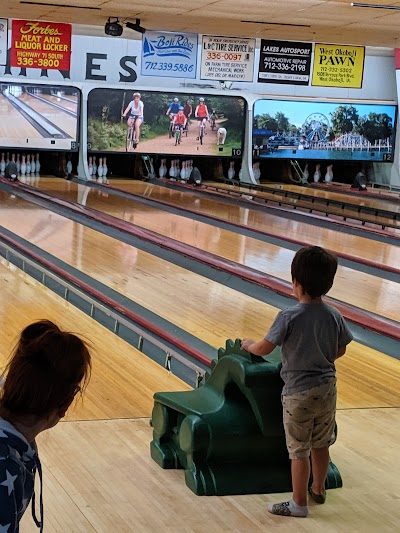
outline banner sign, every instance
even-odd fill
[[[148,76],[196,79],[197,55],[197,34],[167,32],[157,31],[148,31],[143,35],[142,46],[141,75]]]
[[[201,69],[200,78],[224,81],[232,81],[252,82],[253,78],[255,47],[255,39],[203,35],[202,40]]]
[[[395,48],[394,50],[395,56],[395,66],[396,70],[400,69],[400,50],[399,48]]]
[[[11,56],[10,63],[12,67],[24,67],[44,69],[70,70],[71,50],[71,25],[51,22],[16,20],[12,20]]]
[[[319,44],[315,44],[312,83],[313,86],[335,87],[348,88],[362,88],[365,53],[365,48],[361,46],[350,46]]]
[[[297,42],[274,40],[267,40],[261,39],[258,82],[267,83],[271,83],[301,85],[309,85],[311,65],[312,43]]]
[[[8,38],[8,19],[6,19],[0,18],[0,65],[6,65],[7,61]]]

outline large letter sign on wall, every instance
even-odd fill
[[[365,52],[365,48],[360,46],[349,46],[322,44],[315,44],[314,53],[314,59],[312,79],[312,86],[318,86],[352,88],[361,88],[362,86]]]
[[[49,22],[44,22],[20,20],[12,20],[12,27],[11,59],[10,63],[12,67],[21,67],[47,69],[70,70],[71,44],[71,25]]]
[[[205,35],[202,39],[201,70],[200,79],[208,79],[222,81],[232,81],[252,82],[253,78],[255,47],[255,39],[215,36]]]
[[[142,48],[141,75],[148,76],[180,78],[187,78],[192,79],[196,78],[197,56],[197,34],[193,34],[153,31],[148,31],[143,35]]]
[[[8,20],[6,19],[0,19],[0,65],[6,65],[7,61],[7,51],[8,45],[7,47],[8,27]]]

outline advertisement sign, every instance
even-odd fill
[[[75,87],[51,85],[37,85],[22,83],[2,83],[0,87],[0,107],[3,119],[0,123],[0,146],[5,147],[31,149],[78,150],[78,119],[80,111],[80,91]]]
[[[400,50],[399,48],[395,48],[394,50],[395,58],[395,66],[396,70],[400,69]]]
[[[7,60],[8,38],[8,19],[6,19],[0,18],[0,65],[6,65]]]
[[[362,88],[365,52],[365,48],[361,46],[351,46],[319,44],[315,44],[314,51],[314,58],[312,80],[312,86],[351,88]]]
[[[46,22],[19,20],[12,20],[12,27],[11,50],[11,58],[10,63],[12,67],[19,67],[62,70],[66,71],[70,70],[71,50],[71,25],[51,22]]]
[[[132,90],[96,88],[90,91],[88,98],[88,150],[104,152],[166,154],[201,156],[240,156],[244,137],[246,102],[242,97],[212,95],[200,93],[170,93],[147,90],[140,90],[140,96],[134,97]],[[180,112],[183,117],[179,137],[175,134],[178,128],[176,115],[180,107],[184,108]],[[135,141],[131,142],[134,134]]]
[[[381,162],[382,161],[393,161],[393,156],[395,132],[396,106],[392,105],[344,103],[337,103],[277,100],[262,99],[255,102],[253,125],[253,148],[259,152],[260,157],[313,160],[344,160]]]
[[[253,78],[255,47],[255,39],[203,35],[202,40],[201,67],[200,79],[206,79],[224,81],[232,81],[252,82]]]
[[[258,79],[258,82],[298,85],[308,85],[310,77],[312,48],[312,43],[271,40],[261,39]]]
[[[142,44],[141,74],[145,76],[149,76],[196,79],[197,56],[197,34],[179,33],[156,31],[148,31],[143,35]]]

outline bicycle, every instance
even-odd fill
[[[130,151],[133,146],[133,149],[136,149],[138,142],[136,135],[135,127],[136,121],[138,117],[131,117],[133,120],[127,129],[126,142],[126,152]]]
[[[201,123],[200,127],[199,136],[200,143],[202,146],[203,142],[203,138],[205,134],[205,126],[204,119]]]
[[[176,146],[181,143],[182,131],[180,126],[179,125],[175,125],[175,130],[174,134],[175,140],[175,146]]]
[[[189,118],[187,116],[187,120],[186,125],[184,129],[185,136],[188,137],[189,122]]]
[[[174,122],[175,114],[171,113],[169,116],[170,122],[168,132],[170,140],[173,137],[174,133]]]

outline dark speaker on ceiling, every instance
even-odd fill
[[[122,35],[123,31],[123,27],[118,21],[114,22],[110,22],[110,20],[107,21],[105,25],[105,34],[107,35],[114,36],[118,37]]]

